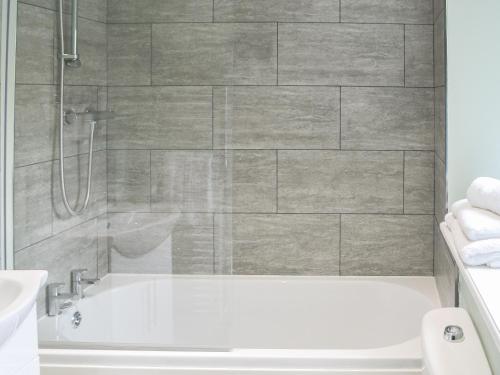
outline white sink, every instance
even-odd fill
[[[14,333],[30,312],[36,300],[39,290],[45,283],[47,279],[47,271],[0,271],[0,347]]]

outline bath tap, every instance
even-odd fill
[[[64,283],[52,283],[47,286],[47,312],[48,316],[56,316],[61,314],[65,310],[71,307],[73,304],[71,300],[75,295],[71,293],[60,293],[59,289],[65,285]]]
[[[85,269],[76,269],[71,271],[71,293],[76,296],[80,298],[85,298],[84,291],[84,285],[92,285],[96,283],[101,280],[98,278],[83,278],[83,275],[89,270]]]

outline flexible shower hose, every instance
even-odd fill
[[[96,122],[91,120],[90,129],[88,160],[87,183],[87,188],[83,205],[79,208],[71,206],[68,201],[65,182],[64,151],[64,129],[65,123],[64,100],[64,86],[65,64],[64,56],[65,54],[64,39],[63,0],[59,0],[59,24],[60,54],[60,90],[59,125],[59,157],[60,183],[63,202],[66,209],[71,216],[76,216],[82,214],[88,206],[91,192],[92,170],[93,148],[94,133]]]

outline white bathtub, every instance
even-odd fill
[[[420,374],[422,365],[419,335],[422,315],[440,305],[433,277],[294,277],[230,276],[178,276],[109,274],[98,285],[87,289],[87,297],[79,302],[76,307],[57,318],[45,317],[39,320],[42,370],[43,375],[63,375],[236,374],[318,374]],[[71,319],[77,309],[84,317],[79,328],[72,328]]]

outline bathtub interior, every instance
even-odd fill
[[[79,301],[70,309],[58,317],[44,317],[39,320],[40,346],[46,348],[127,349],[225,351],[235,349],[273,349],[356,350],[396,346],[418,339],[422,317],[428,311],[440,305],[433,277],[274,277],[252,276],[177,276],[109,274],[97,285],[87,289],[87,297]],[[78,310],[83,320],[78,328],[74,328],[72,318]]]

